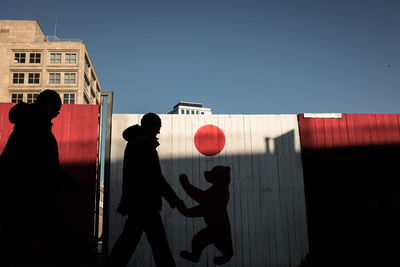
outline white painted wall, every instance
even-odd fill
[[[217,165],[231,166],[230,199],[228,209],[232,231],[234,257],[224,266],[297,266],[308,251],[308,244],[303,176],[297,115],[230,115],[180,116],[168,115],[160,115],[163,125],[159,136],[160,140],[159,154],[164,175],[173,188],[189,207],[196,205],[185,193],[179,183],[179,174],[186,173],[193,184],[203,189],[210,187],[204,179],[203,172]],[[124,218],[115,212],[121,195],[122,179],[122,161],[126,143],[122,137],[123,130],[132,125],[139,123],[142,115],[136,114],[114,114],[112,126],[110,205],[110,232],[109,245],[111,249],[123,228]],[[190,248],[191,240],[194,234],[205,226],[202,218],[185,218],[176,210],[169,209],[168,204],[164,203],[162,214],[170,246],[178,266],[194,266],[194,265],[180,258],[179,251]],[[208,157],[201,155],[194,146],[193,138],[197,130],[205,124],[212,124],[222,129],[225,133],[226,143],[224,150],[216,156]],[[132,258],[129,266],[155,266],[151,251],[144,234]],[[195,266],[214,266],[212,259],[220,253],[212,245],[203,251],[200,263]]]

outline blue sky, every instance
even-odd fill
[[[103,89],[115,91],[114,113],[144,113],[148,112],[165,113],[181,100],[199,102],[212,109],[214,114],[271,114],[317,112],[367,113],[400,113],[400,1],[396,0],[338,0],[256,1],[252,0],[234,1],[221,0],[105,1],[14,0],[3,2],[0,11],[0,19],[33,19],[38,21],[46,35],[53,35],[57,15],[57,37],[82,39],[87,46]]]

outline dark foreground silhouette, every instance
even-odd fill
[[[203,249],[213,243],[219,251],[221,251],[222,255],[214,258],[213,262],[218,265],[224,264],[230,260],[233,255],[230,221],[226,208],[229,200],[230,167],[216,166],[210,171],[204,173],[206,181],[214,185],[204,191],[190,184],[188,178],[184,173],[180,177],[180,182],[186,193],[198,203],[197,206],[187,209],[183,201],[179,202],[178,207],[179,211],[185,216],[190,217],[203,217],[207,226],[194,235],[191,245],[192,251],[181,251],[181,257],[192,262],[198,262]]]
[[[81,192],[79,184],[66,173],[60,169],[59,162],[57,141],[52,133],[52,125],[51,120],[57,116],[61,107],[61,99],[55,91],[45,90],[38,96],[36,104],[21,103],[14,106],[9,113],[9,120],[15,125],[0,159],[1,177],[0,186],[1,200],[5,202],[6,211],[5,222],[0,239],[0,266],[10,266],[20,261],[32,241],[41,241],[48,250],[49,257],[48,262],[55,262],[60,266],[77,266],[76,254],[70,239],[69,227],[61,210],[60,201],[60,188],[65,186]]]
[[[128,216],[123,232],[117,241],[106,261],[106,266],[113,267],[126,266],[135,250],[143,232],[145,232],[154,256],[156,266],[176,266],[168,243],[167,238],[159,212],[161,211],[163,196],[174,209],[179,200],[177,195],[166,181],[162,174],[157,151],[156,149],[159,145],[156,137],[160,130],[161,126],[161,120],[155,113],[148,113],[141,119],[141,125],[135,125],[128,128],[123,132],[123,136],[127,143],[124,156],[123,171],[123,184],[121,200],[117,210],[120,214]]]

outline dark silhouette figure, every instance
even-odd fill
[[[204,173],[206,181],[213,184],[211,187],[204,191],[190,184],[188,178],[185,174],[181,174],[180,179],[181,184],[187,194],[200,204],[188,210],[182,200],[178,204],[178,209],[185,217],[203,217],[207,226],[194,235],[191,245],[193,252],[185,251],[181,251],[181,257],[192,262],[198,262],[202,251],[206,247],[211,244],[215,244],[216,248],[222,252],[222,256],[215,257],[213,261],[218,265],[224,264],[229,261],[233,254],[230,222],[226,208],[229,200],[229,192],[228,187],[230,183],[230,167],[216,166],[210,171]]]
[[[161,119],[155,113],[149,113],[144,115],[141,121],[141,125],[135,125],[128,128],[123,132],[123,138],[128,141],[125,151],[123,165],[123,183],[121,200],[117,210],[121,215],[128,215],[128,217],[123,232],[117,241],[110,254],[106,262],[106,266],[113,267],[126,266],[138,243],[144,231],[152,249],[153,255],[157,266],[176,266],[168,243],[167,238],[159,212],[162,206],[162,198],[163,196],[174,209],[179,199],[178,197],[162,175],[158,154],[156,149],[159,145],[156,137],[160,130],[161,126]]]
[[[39,94],[36,104],[21,103],[12,107],[9,113],[9,120],[15,125],[2,154],[0,160],[2,174],[0,183],[3,188],[1,193],[5,200],[6,214],[4,229],[1,237],[0,252],[0,266],[9,266],[19,261],[32,241],[42,241],[49,253],[53,258],[48,261],[55,261],[61,266],[77,266],[75,255],[70,237],[69,229],[61,209],[59,195],[62,186],[70,187],[78,191],[82,190],[79,184],[60,168],[57,142],[52,132],[52,125],[51,120],[57,116],[61,107],[61,99],[55,91],[46,90]]]

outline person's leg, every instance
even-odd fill
[[[207,227],[197,232],[199,233],[195,234],[191,242],[192,252],[186,251],[181,251],[180,256],[185,259],[194,262],[198,262],[202,251],[204,248],[213,243],[214,243],[214,233],[211,228]]]
[[[58,265],[67,267],[68,266],[73,267],[78,266],[77,252],[73,243],[71,236],[70,228],[65,217],[59,212],[52,212],[42,218],[43,220],[39,226],[39,238],[42,239],[46,247]]]
[[[0,240],[0,266],[12,266],[12,264],[19,260],[24,250],[28,246],[29,241],[24,234],[18,232],[18,229],[14,228],[5,227],[5,232],[1,233]]]
[[[173,267],[176,266],[169,246],[167,238],[161,218],[159,212],[152,213],[154,214],[149,215],[147,223],[144,230],[146,234],[148,240],[151,246],[156,265],[157,266]]]
[[[28,244],[31,237],[29,234],[29,229],[34,224],[28,225],[24,223],[27,219],[22,216],[19,216],[19,214],[9,214],[9,212],[6,216],[6,221],[3,230],[0,234],[0,266],[12,266],[16,261],[20,260],[23,252],[26,248]]]
[[[141,237],[143,230],[143,223],[139,220],[132,217],[128,217],[128,219],[125,224],[124,230],[118,239],[106,261],[106,267],[123,267],[127,266],[132,255],[135,250],[138,243]]]

